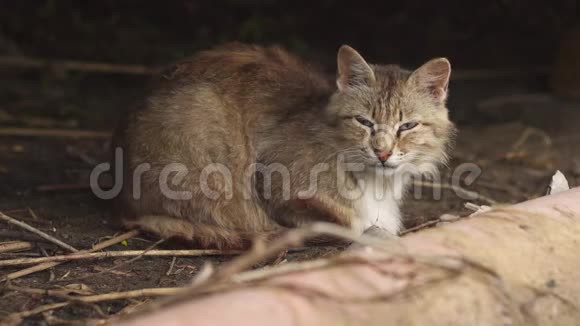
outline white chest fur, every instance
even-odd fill
[[[361,232],[372,226],[377,226],[395,235],[398,234],[402,226],[399,204],[402,195],[402,191],[395,188],[387,177],[373,173],[365,173],[361,175],[360,184],[361,196],[355,200],[354,206],[359,218],[353,227],[356,231]]]

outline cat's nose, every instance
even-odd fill
[[[392,152],[390,151],[375,151],[375,153],[378,159],[383,163],[388,160],[388,159],[392,154]]]

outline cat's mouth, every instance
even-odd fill
[[[397,168],[398,166],[398,164],[391,163],[387,162],[380,162],[378,163],[374,164],[375,168],[385,170],[393,170]]]

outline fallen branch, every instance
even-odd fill
[[[17,226],[22,228],[33,233],[54,244],[71,252],[78,252],[77,249],[51,236],[46,233],[23,222],[17,220],[0,212],[0,219]]]
[[[54,295],[61,298],[66,298],[70,301],[50,304],[37,307],[33,309],[11,314],[2,322],[9,324],[16,324],[20,323],[22,319],[33,316],[40,313],[64,307],[76,302],[87,303],[93,303],[125,299],[131,299],[145,297],[155,297],[175,295],[184,289],[182,288],[150,288],[120,292],[116,292],[87,296],[62,296],[61,291],[55,292],[51,292],[51,290],[24,288],[20,287],[10,286],[9,289],[31,294],[44,295]]]
[[[436,220],[431,220],[423,223],[419,225],[406,229],[401,232],[401,236],[418,231],[432,226],[435,225],[441,221],[438,219],[434,219]]]
[[[36,315],[40,313],[53,310],[64,307],[70,304],[70,302],[59,302],[61,303],[56,303],[44,305],[37,307],[33,309],[9,315],[3,320],[1,322],[6,325],[18,325],[21,323],[22,319]]]
[[[26,257],[38,257],[42,256],[40,253],[36,252],[10,252],[8,253],[0,253],[0,258],[4,258],[19,257],[19,258]]]
[[[89,184],[51,184],[49,185],[40,185],[35,188],[36,191],[41,192],[50,192],[71,191],[81,191],[90,190],[91,188]]]
[[[11,285],[7,286],[7,289],[30,294],[53,296],[68,300],[89,303],[114,300],[138,298],[140,297],[163,296],[172,295],[184,289],[179,287],[171,288],[149,288],[126,291],[93,295],[79,296],[78,295],[72,296],[67,294],[68,290],[66,289],[48,289],[28,288]]]
[[[94,274],[88,274],[84,276],[78,277],[73,279],[73,281],[78,281],[94,277],[98,275],[101,275],[108,272],[114,272],[121,267],[125,266],[141,258],[148,252],[155,249],[157,246],[165,241],[165,239],[161,239],[156,242],[147,248],[143,250],[142,249],[140,254],[128,260],[115,265],[109,268],[98,271],[98,273]],[[60,281],[64,280],[64,277],[59,280]],[[67,279],[68,283],[72,279]]]
[[[50,129],[28,128],[0,128],[0,136],[14,136],[37,137],[46,137],[69,138],[80,138],[103,139],[110,139],[112,133],[104,131],[79,130],[67,129]]]
[[[99,73],[107,73],[137,75],[151,75],[157,72],[157,69],[141,65],[129,64],[117,64],[68,60],[52,60],[41,58],[36,58],[20,56],[0,56],[0,66],[7,66],[11,68],[40,69],[47,69],[69,71],[77,71]]]
[[[166,271],[166,276],[170,276],[173,270],[176,260],[177,257],[174,256],[171,261],[170,266],[167,272]]]
[[[6,242],[1,242],[0,245],[0,253],[7,253],[17,251],[21,251],[30,249],[34,247],[34,244],[30,242],[22,241],[10,241]]]
[[[47,262],[15,272],[11,273],[0,278],[0,282],[12,280],[34,273],[39,272],[51,268],[60,264],[62,262]],[[95,252],[106,248],[131,238],[139,234],[139,231],[135,230],[130,231],[95,245],[92,249],[84,251],[78,253]]]
[[[76,260],[94,259],[116,257],[154,256],[172,256],[189,257],[208,256],[239,255],[245,251],[233,251],[211,250],[138,250],[130,250],[128,251],[117,251],[95,252],[78,253],[74,254],[55,256],[32,258],[26,258],[6,260],[0,260],[0,266],[9,266],[33,264],[51,262],[60,262]]]

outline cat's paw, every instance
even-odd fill
[[[375,239],[377,242],[394,240],[399,238],[398,236],[392,233],[385,229],[375,225],[373,225],[365,230],[361,236],[371,239]],[[362,244],[358,242],[354,242],[349,246],[348,250],[356,250],[361,249],[367,247],[367,245]]]

